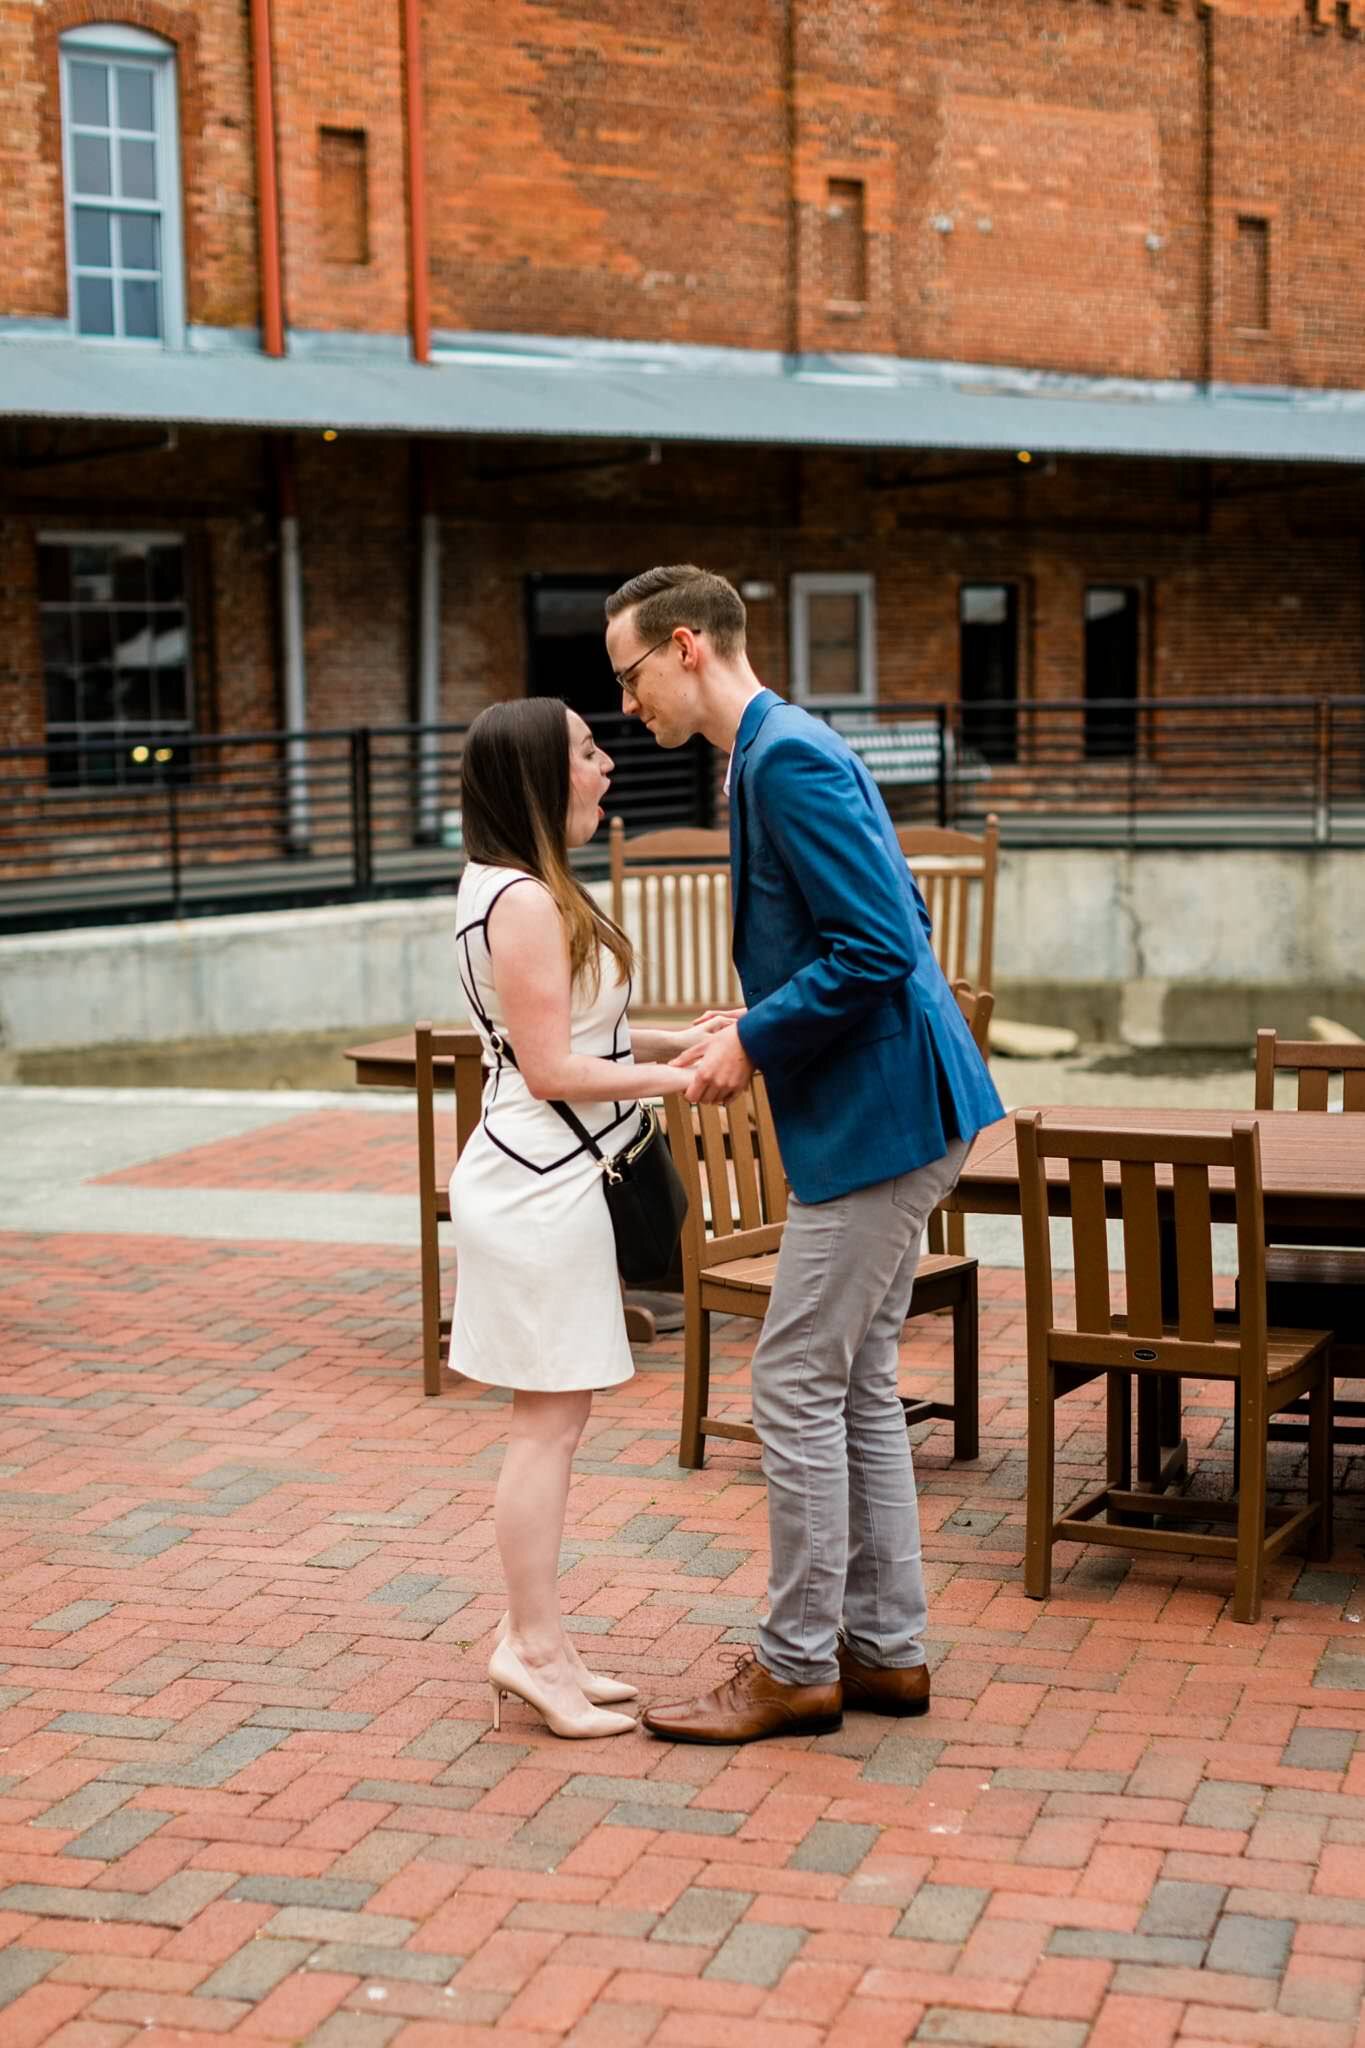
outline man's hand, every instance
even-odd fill
[[[744,1050],[736,1024],[732,1023],[713,1034],[705,1041],[680,1054],[673,1065],[692,1069],[686,1098],[693,1104],[721,1104],[731,1100],[750,1084],[756,1069]]]

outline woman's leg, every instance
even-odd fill
[[[517,1391],[514,1395],[511,1434],[498,1483],[495,1505],[495,1531],[509,1598],[508,1643],[540,1683],[563,1691],[566,1711],[582,1707],[583,1699],[565,1643],[557,1587],[559,1559],[573,1457],[591,1408],[590,1390],[555,1393]]]

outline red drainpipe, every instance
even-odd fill
[[[280,358],[286,354],[284,330],[279,188],[276,146],[270,0],[250,0],[250,36],[253,65],[263,332],[265,353]]]
[[[401,0],[406,114],[406,146],[409,230],[410,332],[414,360],[425,365],[430,362],[430,313],[427,196],[424,134],[424,90],[421,33],[421,0]]]

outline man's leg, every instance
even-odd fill
[[[768,1615],[759,1632],[758,1657],[762,1666],[783,1684],[805,1686],[829,1683],[838,1676],[837,1630],[844,1597],[849,1531],[849,1487],[845,1411],[853,1364],[922,1230],[922,1221],[892,1198],[900,1182],[886,1182],[816,1206],[791,1201],[771,1302],[753,1358],[753,1412],[767,1485],[771,1552]]]
[[[911,1453],[898,1388],[899,1344],[909,1310],[927,1217],[955,1183],[968,1147],[956,1140],[944,1158],[888,1184],[891,1201],[908,1217],[911,1241],[899,1270],[852,1362],[845,1408],[848,1466],[849,1538],[843,1617],[846,1646],[860,1664],[881,1669],[912,1668],[925,1662],[922,1637],[927,1611],[923,1577],[919,1517]]]

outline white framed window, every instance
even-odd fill
[[[790,577],[790,634],[792,694],[795,701],[819,707],[851,707],[876,700],[875,577],[866,574],[800,573]]]
[[[50,759],[49,780],[53,787],[92,787],[185,779],[189,773],[189,750],[178,742],[194,729],[186,550],[183,536],[173,532],[59,532],[38,535],[38,580],[48,741],[65,745]]]
[[[70,315],[73,333],[84,339],[170,346],[184,344],[184,302],[175,52],[172,45],[149,33],[120,25],[93,25],[69,31],[61,37],[61,93]]]

